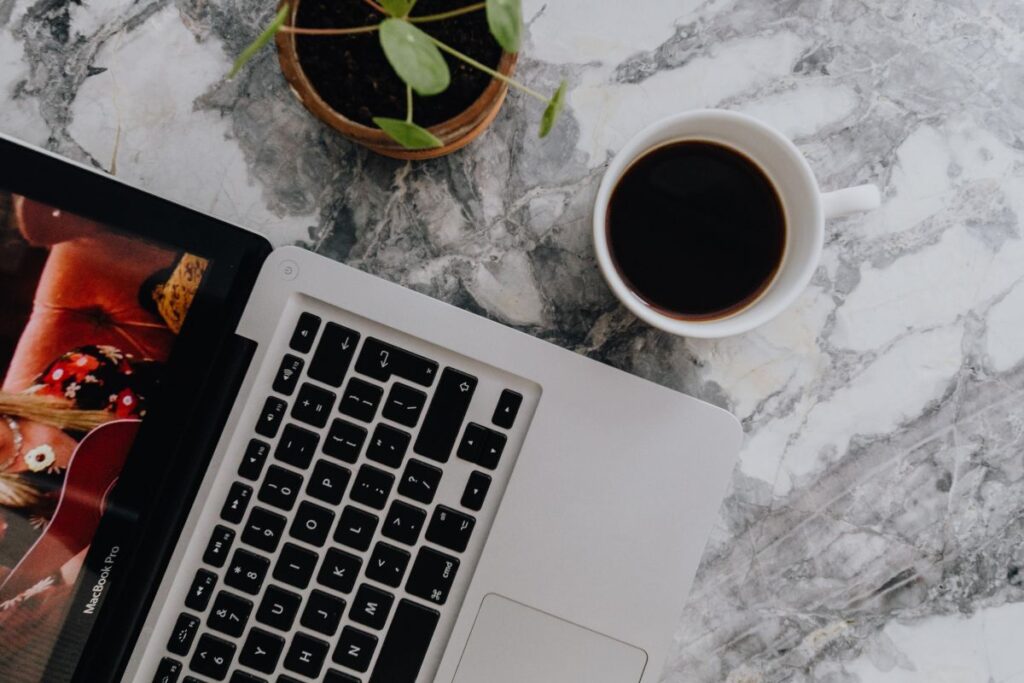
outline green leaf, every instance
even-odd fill
[[[522,30],[522,16],[520,0],[486,0],[486,14],[490,32],[505,51],[511,53],[517,52],[520,46]]]
[[[405,20],[390,18],[382,22],[379,29],[381,46],[388,60],[400,78],[420,95],[433,95],[443,91],[449,86],[450,76],[448,66],[440,52],[426,33]]]
[[[539,137],[543,138],[547,136],[563,108],[565,95],[567,87],[567,83],[563,80],[549,102],[543,113],[540,126]]]
[[[228,75],[228,78],[233,78],[246,63],[261,49],[271,40],[280,28],[286,22],[290,12],[290,7],[286,2],[279,10],[270,24],[239,56],[235,61],[231,70]]]
[[[398,119],[382,117],[373,117],[373,122],[392,138],[404,147],[413,150],[442,147],[443,143],[435,136],[427,130],[411,122]]]
[[[380,0],[380,4],[390,16],[400,18],[406,16],[409,12],[411,5],[411,0]]]

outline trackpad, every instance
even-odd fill
[[[456,673],[453,683],[566,683],[574,682],[601,683],[638,683],[648,660],[643,650],[494,594],[489,594],[484,599]]]

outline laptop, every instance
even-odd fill
[[[0,140],[0,298],[7,318],[0,328],[0,516],[0,680],[45,681],[424,683],[652,683],[657,680],[740,445],[742,429],[728,412],[302,249],[272,247],[264,238],[5,137]]]

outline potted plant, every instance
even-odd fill
[[[539,133],[542,138],[550,131],[563,106],[566,89],[564,80],[549,98],[511,78],[522,35],[521,0],[488,0],[451,8],[448,0],[282,0],[271,24],[238,57],[229,76],[233,76],[270,40],[276,38],[280,65],[295,94],[311,112],[349,138],[387,156],[408,159],[432,158],[450,153],[474,140],[494,119],[510,85],[545,103]]]

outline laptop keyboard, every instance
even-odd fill
[[[218,517],[202,551],[202,567],[191,567],[189,588],[177,611],[154,681],[165,683],[207,681],[246,683],[322,680],[331,683],[414,683],[431,646],[446,638],[466,585],[461,575],[472,573],[485,534],[497,506],[496,480],[503,490],[515,455],[505,451],[524,397],[498,380],[414,353],[391,340],[304,312],[299,316],[271,384],[273,392],[258,399],[259,410],[248,443],[237,457],[237,475],[215,507]],[[482,392],[490,403],[476,408],[477,422],[466,418]]]

